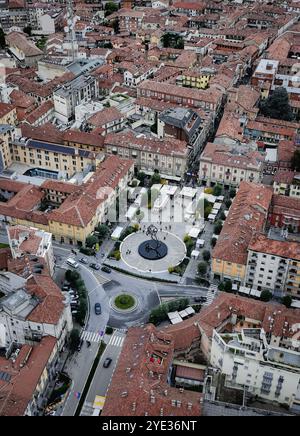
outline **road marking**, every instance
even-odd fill
[[[113,335],[110,340],[108,344],[108,345],[118,347],[122,347],[124,341],[124,337],[123,336]]]
[[[95,332],[87,331],[83,331],[81,337],[81,339],[91,342],[97,343],[101,342],[102,337],[101,337],[99,333]]]

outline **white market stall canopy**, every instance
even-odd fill
[[[123,227],[118,226],[114,231],[111,236],[111,239],[115,240],[119,240],[120,237],[124,229]]]

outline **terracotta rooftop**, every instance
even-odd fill
[[[56,339],[52,337],[44,337],[39,344],[33,346],[27,345],[23,345],[15,363],[3,357],[0,357],[0,371],[7,373],[10,377],[9,381],[0,380],[0,416],[21,416],[25,414],[27,406],[32,400],[47,364],[56,346]]]
[[[244,265],[247,263],[248,247],[253,235],[257,232],[261,232],[264,228],[268,213],[271,203],[273,191],[271,187],[247,182],[242,182],[230,209],[229,213],[212,254],[213,259]]]
[[[152,324],[143,328],[139,327],[131,328],[128,332],[111,384],[107,393],[102,416],[111,416],[117,414],[121,416],[172,416],[200,416],[202,394],[190,391],[181,391],[170,386],[167,382],[170,366],[172,362],[174,349],[174,342],[171,336],[164,332],[160,332]]]

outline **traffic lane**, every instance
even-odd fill
[[[107,391],[109,387],[113,374],[117,365],[118,359],[122,349],[121,347],[117,347],[108,345],[107,346],[101,358],[98,366],[96,371],[87,396],[86,401],[93,404],[96,396],[106,396]],[[111,365],[107,368],[103,368],[103,364],[106,358],[110,357],[112,360]]]
[[[103,288],[99,283],[97,279],[91,271],[85,266],[81,264],[80,270],[81,276],[85,283],[86,287],[88,291],[88,295],[90,307],[90,314],[86,330],[93,331],[104,331],[109,319],[110,307],[108,298]],[[95,304],[100,302],[101,306],[101,315],[96,315],[95,310]]]

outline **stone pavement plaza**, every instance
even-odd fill
[[[163,259],[157,260],[148,260],[143,258],[138,251],[140,244],[151,239],[144,232],[140,231],[128,236],[121,245],[120,249],[123,262],[131,269],[144,273],[146,272],[157,273],[155,274],[168,272],[168,268],[178,266],[183,261],[186,256],[186,247],[183,241],[179,237],[172,233],[165,231],[158,231],[157,236],[159,240],[165,243],[168,247],[168,254]]]

